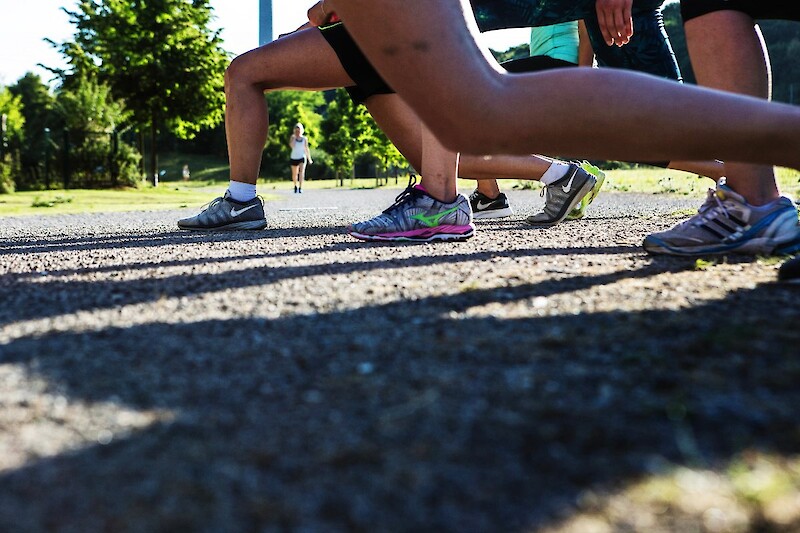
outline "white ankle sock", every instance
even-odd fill
[[[540,179],[540,182],[544,185],[548,185],[554,182],[563,177],[566,173],[569,166],[568,164],[554,161]]]
[[[238,202],[246,202],[256,197],[256,185],[242,182],[230,180],[228,190],[232,199]]]

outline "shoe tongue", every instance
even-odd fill
[[[414,189],[421,191],[427,194],[428,194],[428,192],[425,187],[421,184],[416,184],[414,187]]]
[[[730,187],[725,184],[719,184],[715,192],[716,196],[722,201],[727,199],[731,199],[737,202],[746,204],[747,203],[743,196],[740,195],[734,191]]]

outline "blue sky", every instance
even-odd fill
[[[64,66],[60,55],[42,39],[47,37],[57,42],[65,41],[73,35],[73,29],[60,7],[74,8],[76,1],[44,0],[27,0],[23,2],[11,0],[0,0],[1,23],[0,28],[0,85],[11,85],[28,71],[33,71],[47,81],[50,76],[48,72],[35,66],[39,63],[55,67]],[[228,0],[210,0],[217,16],[216,25],[222,29],[226,49],[238,55],[258,45],[258,1]],[[273,26],[276,35],[296,28],[306,20],[306,11],[316,0],[273,0],[274,7]],[[524,30],[508,30],[487,35],[484,42],[489,46],[501,50],[526,41],[528,33]]]

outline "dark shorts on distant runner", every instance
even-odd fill
[[[713,12],[730,10],[742,12],[754,19],[779,19],[800,21],[800,3],[796,0],[681,0],[681,13],[684,22]]]
[[[293,166],[298,166],[306,163],[306,159],[305,158],[293,159],[295,158],[290,158],[290,165]]]

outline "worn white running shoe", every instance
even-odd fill
[[[747,203],[744,198],[725,185],[723,177],[715,190],[709,190],[707,198],[696,215],[668,230],[649,235],[643,242],[644,249],[649,253],[688,256],[733,253],[765,255],[780,251],[800,236],[797,211],[790,199],[783,197],[764,207],[755,208]]]

